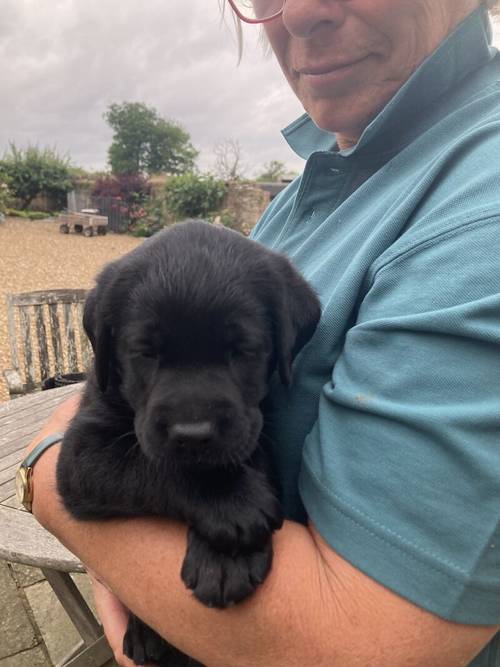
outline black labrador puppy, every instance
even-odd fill
[[[313,291],[286,258],[235,232],[202,222],[187,222],[160,232],[129,254],[105,267],[88,297],[84,312],[84,325],[95,354],[94,370],[90,372],[80,407],[65,436],[57,470],[58,489],[67,509],[78,519],[155,515],[179,519],[189,526],[187,550],[181,573],[182,581],[204,605],[223,608],[245,599],[266,578],[272,563],[272,533],[282,525],[282,513],[272,473],[270,457],[260,436],[269,378],[276,369],[283,383],[290,384],[292,360],[313,334],[320,316],[320,305]],[[152,659],[164,665],[195,665],[132,615],[124,642],[125,653],[139,664]]]

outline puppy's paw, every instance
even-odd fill
[[[123,653],[135,663],[141,665],[151,662],[160,664],[168,652],[170,645],[152,629],[131,613],[130,615],[126,633],[125,632],[123,643]]]
[[[232,556],[214,550],[204,539],[200,537],[191,528],[188,538],[188,546],[181,572],[182,579],[187,587],[192,590],[195,597],[208,607],[226,608],[240,602],[252,594],[265,579],[270,570],[272,562],[272,546],[270,540],[260,549],[250,553],[238,553]]]
[[[243,552],[252,553],[261,549],[268,543],[273,531],[280,528],[283,522],[283,515],[281,505],[274,495],[270,494],[266,499],[259,498],[259,504],[250,504],[239,507],[232,505],[225,508],[217,507],[217,513],[209,512],[206,507],[203,514],[195,523],[195,529],[215,550],[231,554]]]

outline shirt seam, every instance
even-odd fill
[[[472,220],[466,220],[459,224],[451,228],[437,232],[416,242],[409,247],[401,251],[374,269],[373,277],[370,283],[370,287],[372,287],[377,277],[383,272],[404,261],[413,255],[428,247],[429,247],[449,238],[457,235],[467,228],[474,225],[481,227],[496,222],[500,221],[500,216],[497,211],[493,216],[490,210],[479,211],[478,215],[487,217],[476,217]]]
[[[494,588],[500,589],[500,586],[475,584],[471,582],[469,573],[455,563],[441,557],[437,554],[423,549],[410,540],[404,537],[357,508],[327,487],[318,477],[312,469],[305,457],[303,461],[312,480],[326,495],[328,501],[334,506],[336,510],[360,528],[377,539],[381,540],[404,555],[404,557],[427,567],[440,575],[460,585],[469,590],[483,591],[491,593]],[[387,535],[379,534],[356,518],[356,514],[365,519],[373,526],[380,528],[386,533],[398,539],[401,545],[390,540]],[[453,568],[457,574],[455,575],[438,567],[436,563]],[[434,559],[435,563],[424,561],[417,554]],[[407,545],[416,551],[414,553],[408,552],[403,545]],[[347,512],[339,503],[345,505],[352,513]]]

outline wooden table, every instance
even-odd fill
[[[81,384],[31,394],[0,405],[0,558],[13,562],[39,567],[56,594],[82,638],[82,642],[57,667],[100,667],[113,656],[103,634],[103,630],[68,573],[86,571],[80,561],[43,528],[38,523],[18,502],[15,493],[15,474],[27,445],[35,436],[54,408],[68,397],[81,389]]]

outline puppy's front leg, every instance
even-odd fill
[[[197,513],[189,517],[190,527],[187,551],[181,573],[183,581],[199,600],[208,606],[225,607],[241,601],[254,592],[256,588],[266,578],[272,563],[272,532],[282,526],[282,510],[275,491],[265,474],[249,466],[244,466],[230,488],[226,488],[214,499],[212,490],[211,502],[203,502],[202,498],[192,505],[200,509]]]
[[[109,409],[100,411],[99,402],[95,401],[81,409],[66,432],[58,462],[57,473],[58,490],[68,511],[77,519],[102,518],[151,514],[165,514],[165,507],[168,503],[161,477],[161,471],[147,460],[137,443],[132,420]]]
[[[241,469],[231,482],[217,492],[217,487],[211,488],[207,499],[203,499],[203,487],[200,491],[200,497],[191,506],[197,511],[192,511],[188,520],[198,534],[214,549],[223,553],[250,552],[258,550],[267,543],[273,531],[282,527],[283,515],[277,492],[266,474],[246,464]]]

